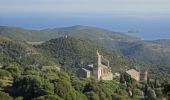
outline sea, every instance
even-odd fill
[[[0,14],[0,26],[9,26],[20,27],[28,29],[35,29],[39,30],[49,28],[70,27],[68,26],[80,25],[91,26],[108,29],[109,30],[117,32],[122,32],[129,35],[133,36],[138,37],[144,40],[149,40],[166,39],[170,39],[170,17],[166,17],[144,16],[141,17],[137,16],[118,16],[114,15],[110,16],[109,15],[105,16],[101,14],[99,15],[95,15],[91,16],[89,15],[80,15],[68,14],[70,15],[64,14],[26,14],[28,13],[20,14],[9,13],[7,14]]]

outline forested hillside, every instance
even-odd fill
[[[46,40],[51,39],[51,36],[46,32],[38,31],[34,30],[30,30],[16,27],[2,26],[0,26],[0,35],[4,36],[17,40],[33,41],[42,41]]]
[[[86,40],[89,40],[109,49],[112,50],[116,51],[123,54],[124,55],[136,60],[137,62],[147,64],[169,64],[170,60],[169,55],[170,55],[169,48],[170,48],[169,44],[169,40],[156,40],[150,41],[142,40],[138,38],[130,36],[120,32],[115,32],[100,28],[93,27],[87,26],[78,25],[76,26],[66,27],[62,28],[58,28],[39,30],[30,30],[21,28],[2,26],[0,26],[0,35],[9,37],[18,40],[22,40],[32,42],[37,42],[41,43],[43,40],[43,42],[47,40],[53,39],[65,36],[66,35],[77,38],[82,38]]]
[[[0,57],[0,62],[2,65],[7,63],[16,62],[21,65],[26,66],[24,67],[35,65],[39,66],[46,65],[56,65],[61,66],[61,68],[68,72],[72,74],[75,74],[78,69],[88,64],[94,64],[96,59],[96,52],[97,50],[110,61],[110,65],[112,68],[113,72],[122,71],[120,70],[125,70],[125,65],[127,68],[133,66],[135,63],[131,60],[117,53],[110,50],[104,48],[90,41],[88,41],[81,39],[71,37],[67,37],[69,38],[63,37],[59,38],[50,40],[40,45],[34,45],[34,46],[23,41],[14,40],[4,37],[0,36],[0,52],[1,50]]]
[[[35,66],[25,68],[19,65],[14,64],[10,64],[4,65],[0,70],[0,92],[1,100],[55,100],[129,100],[127,99],[139,100],[139,97],[140,99],[144,90],[147,93],[149,93],[147,99],[148,97],[148,100],[152,99],[155,100],[156,96],[152,93],[153,89],[149,87],[148,85],[146,89],[145,83],[137,83],[135,82],[131,79],[126,76],[125,80],[121,80],[121,82],[125,81],[126,80],[128,84],[128,86],[127,86],[123,83],[118,83],[120,82],[115,80],[109,81],[99,81],[95,79],[81,79],[74,76],[70,76],[64,72],[53,69],[54,70],[47,70],[43,71]],[[155,87],[155,89],[159,89],[157,94],[158,94],[159,99],[163,97],[162,92],[160,89]],[[133,91],[133,97],[128,95],[129,91]],[[154,83],[149,83],[152,84]]]
[[[124,66],[131,66],[137,64],[127,58],[117,53],[111,51],[100,46],[95,43],[81,39],[72,37],[63,37],[55,39],[50,40],[39,45],[31,45],[26,42],[13,40],[12,39],[0,36],[0,94],[1,100],[64,100],[125,100],[138,100],[144,96],[146,100],[154,100],[166,98],[169,99],[169,90],[170,79],[164,76],[160,81],[154,77],[149,77],[147,82],[138,82],[134,81],[131,77],[124,72],[125,68]],[[87,64],[91,63],[95,63],[96,51],[97,50],[104,56],[109,59],[112,71],[120,71],[121,75],[120,78],[116,78],[110,81],[99,81],[93,78],[86,79],[77,77],[73,74],[78,69]],[[56,68],[49,68],[43,69],[37,66],[39,65],[52,66],[62,67],[61,71]],[[153,74],[159,75],[160,71],[155,71],[155,70],[153,65],[151,72],[153,71]],[[166,70],[165,73],[169,73]],[[69,74],[65,73],[69,71]]]
[[[129,56],[131,58],[133,58],[140,63],[149,64],[170,64],[170,46],[167,42],[163,40],[164,41],[157,42],[159,41],[146,41],[142,42],[134,43],[129,46],[122,49],[121,50],[123,54]]]
[[[47,64],[51,65],[55,65],[57,63],[54,63],[54,59],[52,57],[48,57],[51,55],[46,55],[42,52],[37,49],[36,49],[31,45],[28,44],[24,41],[20,41],[14,40],[4,37],[0,36],[0,64],[4,64],[14,62],[16,62],[24,66],[34,65],[38,64],[39,65],[45,65],[43,64],[49,65]]]
[[[90,64],[94,64],[97,56],[96,53],[97,50],[110,61],[110,66],[112,67],[112,71],[115,72],[119,71],[124,70],[129,67],[132,67],[136,63],[131,60],[119,54],[108,49],[104,48],[100,46],[95,43],[81,39],[70,37],[60,37],[62,38],[53,39],[35,47],[47,51],[45,52],[49,52],[53,57],[58,59],[61,65],[66,71],[70,71],[73,73],[74,73],[80,68],[86,65]]]

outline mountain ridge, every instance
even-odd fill
[[[18,31],[18,34],[22,34],[21,33],[23,34],[22,31],[27,31],[27,33],[32,32],[36,32],[33,34],[37,34],[37,32],[41,32],[44,33],[44,31],[47,36],[50,30],[50,32],[54,31],[56,33],[57,33],[56,31],[66,31],[70,30],[68,31],[73,30],[82,30],[89,29],[91,31],[99,31],[97,32],[102,31],[102,33],[109,34],[110,36],[110,33],[115,33],[113,34],[119,35],[117,34],[128,36],[130,38],[138,39],[136,37],[130,36],[120,32],[114,32],[110,30],[106,30],[106,29],[88,26],[78,25],[74,25],[76,26],[63,27],[59,28],[61,27],[57,28],[51,28],[49,29],[35,30],[36,29],[32,30],[24,28],[17,27],[5,26],[0,26],[0,34],[2,35],[6,34],[2,32],[4,31],[5,33],[5,31],[10,32],[10,29],[12,29],[12,32],[14,30]],[[22,39],[22,37],[21,37],[17,39]],[[45,34],[40,34],[43,35]]]
[[[40,42],[45,41],[56,38],[62,37],[67,35],[68,36],[80,38],[94,42],[102,46],[111,50],[116,51],[123,54],[124,55],[137,60],[138,62],[150,64],[169,64],[170,60],[169,55],[170,57],[170,44],[168,39],[154,40],[142,40],[138,38],[130,36],[120,32],[115,32],[101,28],[94,27],[88,26],[77,25],[75,26],[66,27],[60,28],[56,28],[40,30],[30,30],[19,28],[12,28],[8,26],[0,26],[0,35],[9,37],[18,40],[29,41],[33,42],[42,41]],[[146,55],[150,54],[149,55],[149,56]]]

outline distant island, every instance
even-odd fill
[[[140,32],[139,29],[132,29],[128,30],[128,33],[139,33]]]

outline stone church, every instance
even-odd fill
[[[92,77],[94,77],[99,80],[112,80],[113,78],[113,74],[111,70],[111,67],[109,65],[109,61],[106,59],[97,51],[96,54],[96,58],[97,62],[96,64],[92,64],[80,69],[78,72],[78,76],[81,77],[87,78]]]

